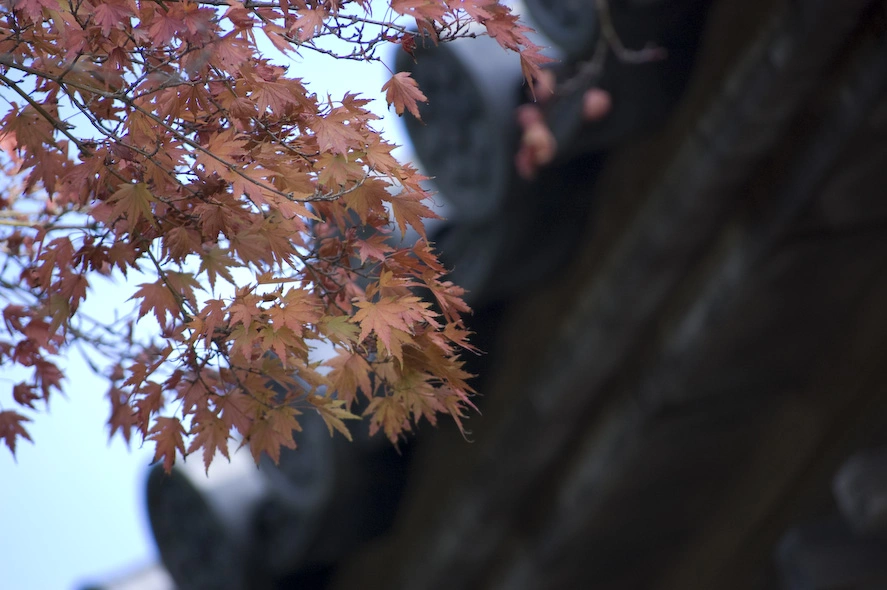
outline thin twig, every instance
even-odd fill
[[[623,43],[613,23],[608,0],[594,0],[600,25],[601,33],[616,56],[620,61],[637,64],[664,59],[667,55],[666,49],[650,43],[640,49],[628,49]]]

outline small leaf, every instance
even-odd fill
[[[260,460],[262,451],[268,455],[275,464],[279,463],[281,445],[290,449],[296,449],[296,444],[293,438],[293,431],[298,431],[302,429],[294,417],[300,413],[293,408],[285,405],[268,410],[264,416],[254,422],[245,440],[249,442],[250,451],[257,465]]]
[[[200,254],[200,266],[197,274],[206,272],[211,288],[214,289],[217,277],[220,277],[233,285],[235,282],[229,268],[236,264],[228,255],[227,251],[216,245]]]
[[[163,417],[158,417],[154,426],[150,429],[146,438],[155,442],[155,452],[152,462],[163,460],[164,470],[169,473],[176,460],[176,452],[181,453],[184,457],[185,449],[183,435],[186,434],[181,422],[177,418]]]
[[[314,405],[324,421],[328,429],[331,436],[337,431],[351,441],[352,437],[350,430],[345,425],[343,420],[361,420],[360,416],[355,415],[346,409],[344,400],[332,399],[324,397],[311,396],[308,401]]]
[[[439,216],[429,209],[423,202],[426,195],[408,192],[401,192],[400,194],[389,196],[389,200],[402,237],[406,234],[407,225],[412,226],[420,236],[425,237],[425,229],[423,219],[439,219]]]
[[[181,316],[181,310],[175,295],[162,279],[152,283],[143,283],[139,285],[139,288],[129,300],[140,298],[142,299],[139,309],[139,317],[141,318],[149,312],[152,312],[161,326],[165,325],[167,316],[174,318]]]
[[[386,99],[389,105],[393,105],[397,114],[401,116],[406,108],[415,118],[421,120],[418,108],[417,102],[427,103],[428,99],[419,88],[417,83],[411,76],[409,72],[398,72],[387,82],[383,85],[382,90],[386,92]]]
[[[211,412],[203,411],[194,416],[192,423],[190,434],[195,435],[188,448],[188,454],[202,448],[204,465],[207,473],[210,464],[217,451],[230,460],[228,448],[228,441],[230,433],[230,426]]]
[[[345,352],[341,352],[336,356],[326,361],[325,365],[332,368],[328,376],[338,396],[349,403],[355,400],[358,391],[362,392],[367,399],[371,398],[373,392],[370,379],[372,369],[367,361],[360,354]]]
[[[358,341],[363,341],[371,332],[375,332],[387,349],[391,350],[391,331],[393,327],[406,332],[410,332],[410,327],[405,320],[405,315],[410,309],[403,301],[388,297],[375,303],[368,301],[358,301],[355,305],[360,308],[353,317],[353,322],[361,324],[361,332]]]
[[[121,184],[116,192],[110,197],[109,202],[114,205],[111,215],[112,219],[121,218],[127,222],[131,231],[141,218],[147,219],[155,227],[156,223],[151,206],[156,200],[144,182],[132,184]]]
[[[326,11],[321,8],[312,9],[298,10],[297,13],[298,17],[294,24],[291,26],[290,31],[299,31],[298,37],[301,42],[307,41],[317,35],[322,31],[324,19],[327,17]]]
[[[356,343],[359,332],[358,327],[351,323],[348,316],[326,316],[321,322],[322,332],[334,343]]]
[[[5,411],[0,411],[0,441],[4,442],[15,457],[17,438],[23,438],[31,442],[32,440],[26,429],[21,424],[32,420],[15,411],[7,410]]]

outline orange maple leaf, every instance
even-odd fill
[[[290,449],[296,449],[296,444],[293,438],[293,431],[301,431],[301,427],[295,419],[299,412],[292,407],[284,405],[268,410],[265,416],[253,422],[245,441],[249,442],[250,452],[258,465],[263,451],[277,464],[279,463],[281,445]]]
[[[359,308],[353,317],[352,321],[361,325],[361,331],[358,341],[363,341],[371,332],[375,332],[387,349],[391,350],[391,329],[395,328],[408,333],[411,329],[404,317],[412,310],[404,300],[414,298],[403,298],[399,300],[392,297],[386,297],[374,303],[369,301],[359,301],[354,304]]]
[[[425,198],[424,194],[402,191],[401,193],[389,196],[386,200],[390,202],[397,224],[401,232],[403,238],[406,234],[407,225],[412,226],[421,237],[425,238],[425,229],[423,219],[439,219],[440,217],[428,208],[423,202]]]
[[[345,436],[347,440],[352,441],[352,436],[351,432],[345,424],[343,420],[360,420],[360,417],[350,412],[346,407],[346,403],[344,400],[318,396],[310,396],[309,401],[317,410],[326,425],[331,436],[334,434],[334,430]]]
[[[362,356],[356,353],[343,351],[336,356],[325,361],[325,365],[332,368],[328,376],[339,397],[350,403],[355,400],[358,390],[368,399],[372,397],[373,390],[371,384],[370,375],[372,368]]]
[[[277,328],[270,326],[265,326],[258,330],[258,334],[262,339],[262,348],[269,351],[273,351],[286,367],[287,351],[306,349],[303,339],[289,328],[285,326]]]
[[[322,31],[324,19],[327,17],[326,11],[320,7],[316,9],[306,9],[297,11],[298,18],[290,28],[290,32],[299,31],[298,37],[301,42],[307,41]]]
[[[228,448],[228,441],[230,433],[230,426],[212,412],[202,411],[194,416],[191,426],[190,434],[195,435],[188,448],[189,454],[199,449],[203,448],[203,459],[207,474],[210,464],[217,451],[230,460]]]
[[[401,116],[406,108],[415,118],[421,120],[417,102],[427,103],[428,99],[419,88],[418,85],[409,72],[398,72],[391,77],[388,82],[383,85],[382,90],[386,92],[386,99],[389,105],[393,105],[397,114]]]
[[[402,404],[400,399],[394,396],[388,396],[374,398],[363,413],[371,416],[369,432],[372,436],[381,428],[392,443],[396,443],[399,435],[403,432],[410,430],[408,409]]]
[[[321,316],[319,302],[313,297],[311,293],[303,289],[290,289],[282,297],[279,305],[271,307],[268,311],[272,324],[277,328],[286,327],[296,334],[301,334],[307,324],[313,324],[320,320]]]

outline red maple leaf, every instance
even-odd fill
[[[111,214],[112,219],[121,218],[127,222],[129,229],[133,229],[140,219],[144,218],[155,224],[153,213],[151,206],[156,200],[145,183],[136,183],[134,184],[121,184],[116,192],[110,197],[109,202],[114,205]]]
[[[35,22],[41,22],[42,10],[44,7],[51,10],[59,7],[51,0],[16,0],[13,4],[16,10],[21,10],[26,14]]]
[[[13,387],[13,400],[20,405],[33,409],[35,407],[34,402],[42,398],[34,392],[35,386],[20,382]]]
[[[161,278],[153,283],[141,283],[137,291],[130,299],[141,299],[139,310],[139,318],[145,316],[148,312],[152,312],[161,326],[165,325],[167,316],[171,318],[178,318],[181,314],[181,309],[174,293]]]
[[[26,429],[22,425],[22,423],[31,421],[31,420],[15,411],[10,410],[0,411],[0,441],[4,442],[15,457],[17,439],[20,437],[32,442],[32,440]]]
[[[158,417],[154,426],[150,429],[146,439],[155,441],[155,452],[152,462],[163,460],[164,470],[169,473],[176,460],[177,452],[185,456],[184,436],[186,433],[179,419],[168,417]]]
[[[109,439],[113,438],[114,434],[119,430],[127,445],[129,445],[132,431],[136,424],[136,414],[129,402],[129,396],[117,387],[113,385],[109,390],[107,395],[111,404],[111,414],[107,422],[110,427]]]
[[[350,115],[347,110],[338,107],[325,116],[312,118],[311,125],[317,136],[320,150],[340,154],[346,154],[351,145],[360,146],[363,142],[362,137],[353,126],[348,124]]]
[[[129,6],[121,3],[104,1],[96,4],[92,14],[93,19],[101,28],[103,36],[107,37],[113,28],[124,28],[124,23],[128,23],[133,14]]]
[[[392,9],[399,14],[413,16],[418,20],[439,20],[444,17],[446,9],[444,3],[437,0],[391,0],[390,5]]]
[[[210,137],[205,148],[197,154],[197,163],[203,165],[208,175],[214,172],[224,174],[235,160],[244,154],[245,140],[236,139],[234,129],[229,129]]]
[[[141,394],[134,396],[137,398],[134,404],[136,411],[135,417],[138,423],[143,425],[143,432],[146,430],[151,418],[161,410],[164,404],[163,388],[159,383],[153,382],[148,382],[142,389]]]

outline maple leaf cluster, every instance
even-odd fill
[[[107,359],[111,434],[152,440],[167,470],[178,457],[201,451],[206,464],[237,440],[277,460],[281,446],[292,448],[301,412],[318,411],[330,427],[350,436],[344,422],[360,409],[370,426],[394,441],[419,421],[444,413],[460,421],[471,404],[460,352],[470,348],[461,316],[469,310],[424,237],[423,220],[434,217],[416,169],[391,157],[393,146],[378,135],[366,99],[350,93],[335,101],[318,97],[284,67],[263,56],[256,39],[263,36],[284,54],[314,51],[346,59],[375,60],[378,48],[396,41],[409,50],[415,30],[441,43],[467,34],[467,25],[478,22],[504,47],[519,52],[526,74],[536,74],[541,57],[510,10],[491,0],[392,0],[382,8],[389,21],[373,19],[369,0],[1,0],[0,5],[0,85],[7,107],[0,122],[5,184],[0,195],[0,243],[5,255],[0,281],[3,298],[0,361],[28,374],[11,388],[13,409],[0,405],[0,438],[14,454],[18,438],[30,439],[25,425],[63,382],[58,357],[74,343],[85,342]],[[138,281],[131,317],[89,318],[80,308],[102,275]],[[399,73],[383,86],[389,106],[418,115],[417,102],[427,100],[408,74]],[[409,246],[391,239],[411,227],[424,238]],[[146,336],[134,326],[151,318],[160,326],[159,335]],[[336,351],[328,359],[316,360],[309,353],[320,342]]]

